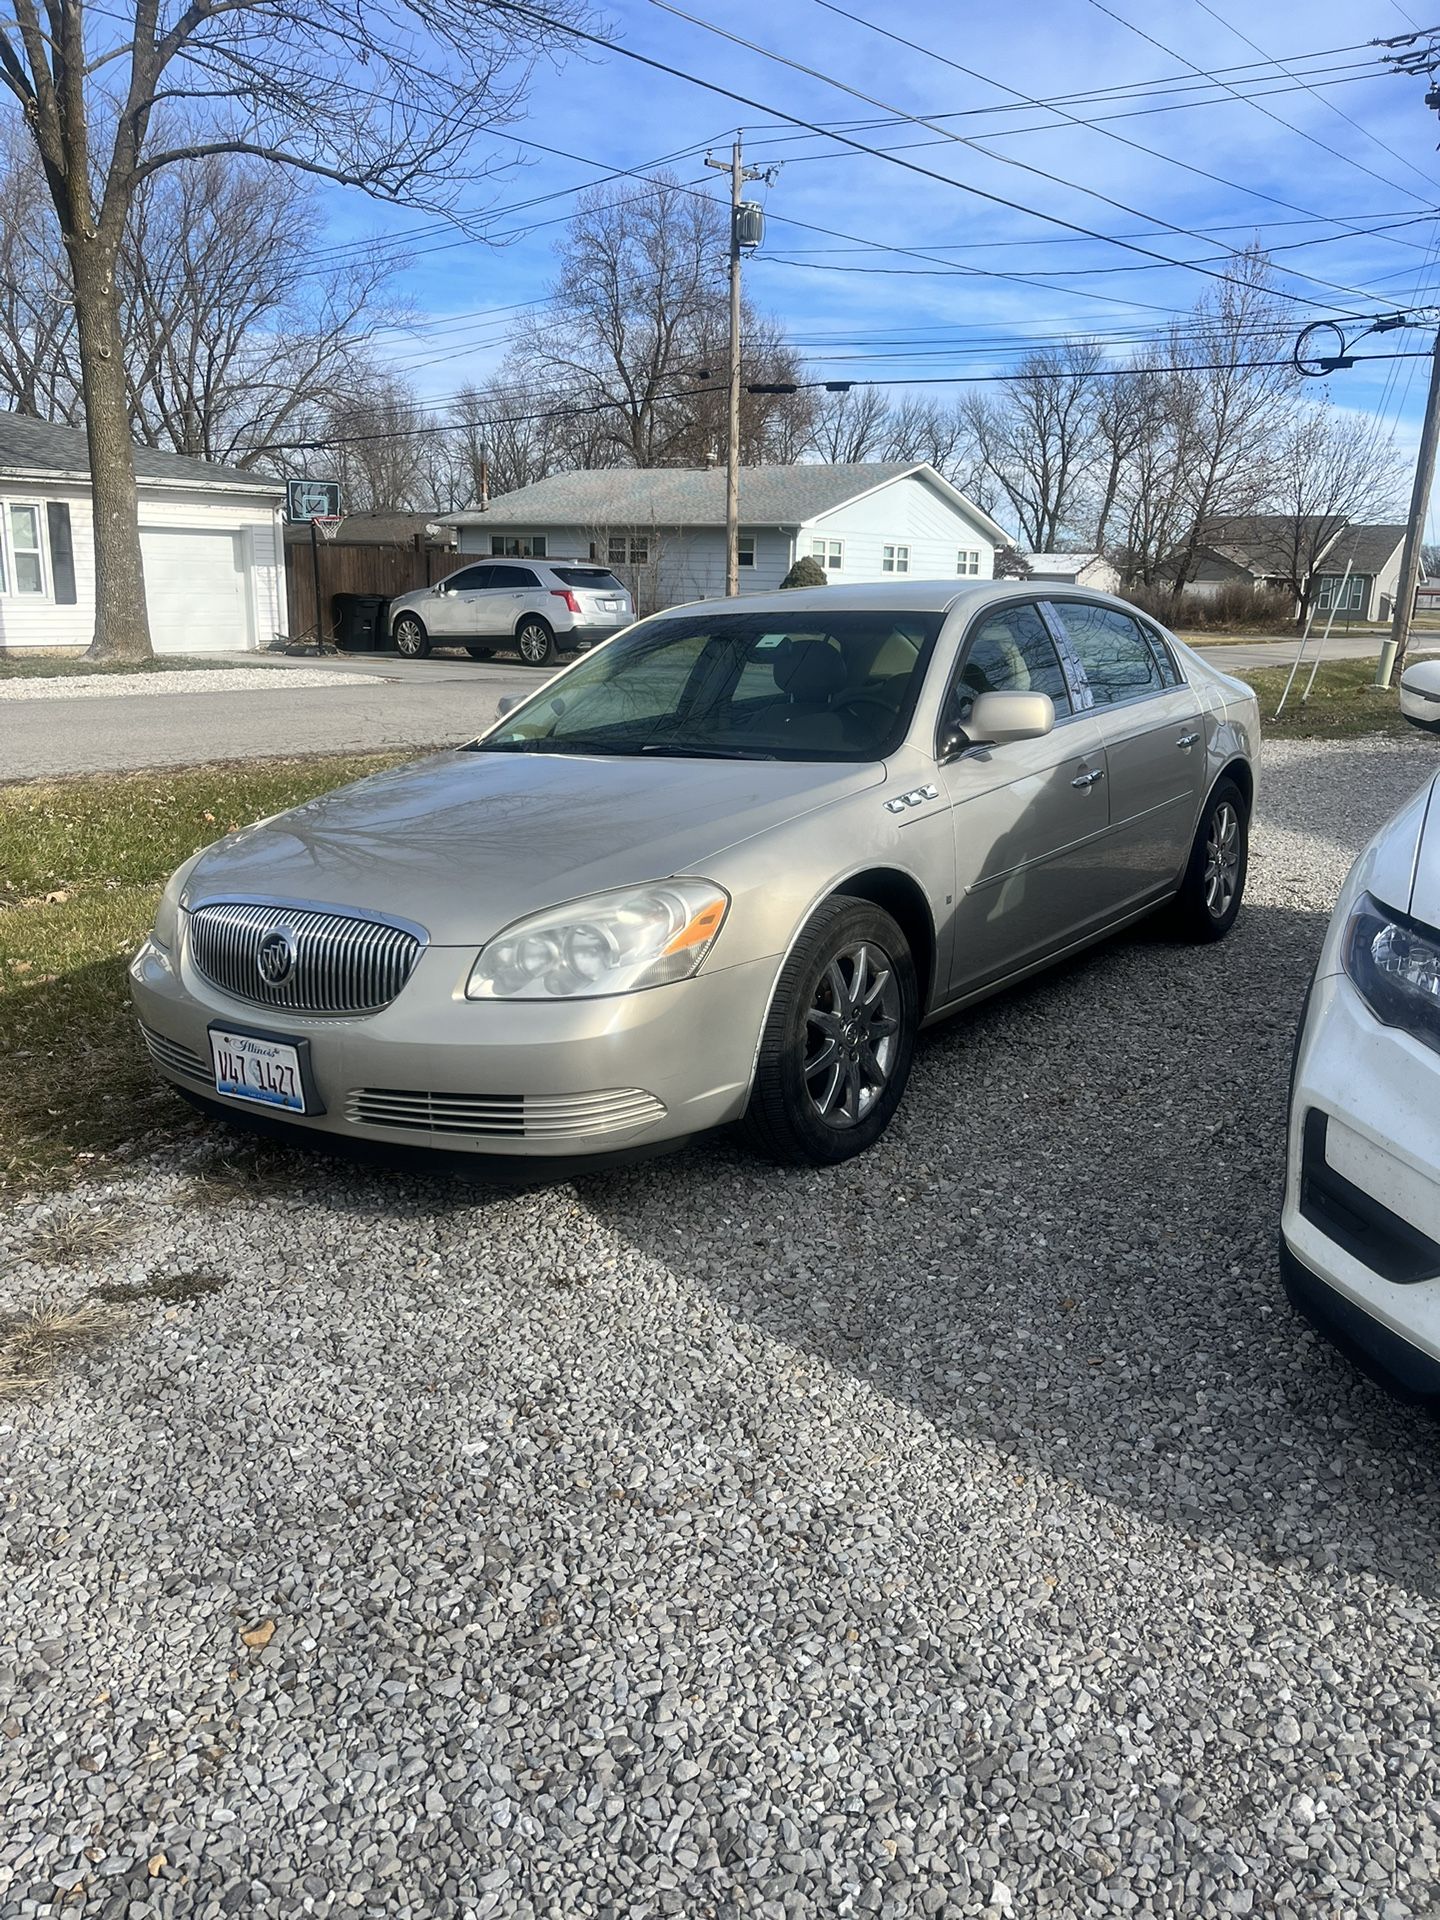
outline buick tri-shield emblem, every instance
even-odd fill
[[[282,986],[289,980],[294,970],[297,954],[295,938],[289,928],[279,928],[267,934],[258,947],[256,954],[257,971],[265,985],[274,988]]]

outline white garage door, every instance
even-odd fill
[[[237,531],[142,528],[141,537],[148,613],[155,652],[186,654],[248,648],[251,642],[246,573],[244,560],[245,536]]]

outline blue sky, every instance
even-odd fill
[[[420,309],[420,327],[387,346],[427,398],[438,400],[497,365],[517,304],[543,296],[568,193],[615,167],[645,168],[667,154],[681,180],[720,194],[725,183],[705,170],[695,146],[725,149],[739,121],[753,162],[781,164],[775,183],[759,191],[771,216],[766,245],[746,269],[751,298],[784,318],[820,378],[998,371],[1016,359],[1020,340],[1088,329],[1117,338],[1163,324],[1213,281],[1067,232],[1043,215],[1120,236],[1161,255],[1206,258],[1216,270],[1255,233],[1281,252],[1298,320],[1440,297],[1440,118],[1423,106],[1424,81],[1370,72],[1379,54],[1364,44],[1426,21],[1390,0],[1299,7],[1256,0],[1104,0],[1157,46],[1088,0],[1055,0],[1005,13],[929,0],[840,0],[929,51],[911,50],[811,0],[691,0],[688,10],[908,114],[933,117],[989,152],[901,122],[856,133],[868,145],[916,145],[903,157],[963,185],[928,179],[738,106],[692,85],[599,51],[539,70],[516,135],[584,158],[561,158],[499,138],[476,149],[517,162],[506,178],[478,183],[467,204],[491,209],[502,247],[427,237],[396,284]],[[833,125],[884,116],[819,78],[796,73],[643,0],[617,0],[596,25],[622,44],[804,118]],[[1425,384],[1424,361],[1397,359],[1319,381],[1341,405],[1380,412],[1406,447],[1416,438]],[[416,226],[417,218],[336,193],[327,197],[332,241]],[[1142,97],[1074,102],[1059,112],[1018,106],[1008,88],[1037,99],[1165,83]],[[895,249],[942,250],[947,261],[1038,282],[929,271]],[[1429,339],[1414,330],[1365,342],[1360,353],[1424,349]],[[1260,101],[1235,98],[1191,73],[1190,63],[1247,94],[1276,88]],[[1311,91],[1264,62],[1258,49],[1314,79]],[[966,189],[982,189],[1036,210],[1019,213]],[[552,193],[562,196],[513,214],[504,210]],[[836,239],[786,222],[826,227],[854,239]],[[1392,231],[1350,236],[1346,224]],[[1105,114],[1103,127],[1072,124]]]

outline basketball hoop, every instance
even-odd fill
[[[317,535],[328,542],[333,542],[342,526],[345,516],[341,514],[331,515],[312,515],[310,523]]]

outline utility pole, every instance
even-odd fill
[[[726,595],[734,598],[739,593],[739,557],[738,552],[741,368],[741,267],[743,247],[758,244],[758,236],[748,240],[742,233],[742,190],[748,181],[769,177],[767,171],[744,167],[741,135],[737,133],[728,162],[706,156],[704,164],[710,169],[729,172],[731,191],[729,253],[729,356],[726,507]]]
[[[1437,441],[1440,437],[1440,332],[1437,333],[1432,353],[1428,396],[1413,487],[1390,637],[1382,646],[1375,686],[1388,689],[1395,675],[1403,672],[1417,589],[1427,514],[1436,468]]]

